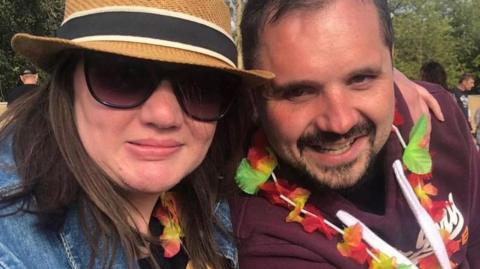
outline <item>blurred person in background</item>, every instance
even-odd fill
[[[31,65],[28,65],[23,68],[20,75],[20,79],[21,85],[13,88],[6,93],[6,100],[9,105],[14,101],[25,94],[33,91],[37,89],[38,83],[38,73],[35,67]]]
[[[444,89],[448,90],[449,89],[447,83],[447,74],[444,68],[441,64],[437,62],[432,60],[425,63],[424,63],[420,69],[420,79],[423,81],[429,82],[441,85]]]
[[[463,73],[458,82],[458,84],[453,90],[453,92],[456,98],[457,103],[461,109],[467,121],[469,121],[469,117],[468,96],[468,92],[472,90],[475,85],[475,76],[471,73]]]

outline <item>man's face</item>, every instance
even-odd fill
[[[463,81],[462,83],[466,91],[468,91],[472,90],[472,89],[475,85],[475,80],[472,78],[468,78],[464,80]]]
[[[383,40],[376,8],[372,3],[363,3],[353,0],[341,0],[334,3],[321,10],[299,10],[290,12],[273,24],[267,24],[261,34],[261,40],[258,52],[257,68],[267,69],[275,73],[274,89],[263,93],[264,97],[258,104],[263,128],[273,148],[279,156],[293,166],[306,171],[316,180],[333,188],[342,188],[354,185],[364,174],[374,156],[380,151],[390,134],[394,111],[394,98],[391,55]]]
[[[37,84],[38,82],[38,74],[24,74],[20,76],[20,78],[23,84]]]

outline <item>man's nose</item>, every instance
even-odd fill
[[[354,106],[355,102],[346,92],[346,90],[339,88],[335,89],[329,89],[325,91],[317,97],[318,101],[316,104],[318,111],[317,117],[315,123],[320,130],[341,134],[345,134],[358,123],[359,117],[358,112]]]

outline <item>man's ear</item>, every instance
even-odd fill
[[[24,75],[20,75],[20,79],[24,85],[25,82],[25,76]]]

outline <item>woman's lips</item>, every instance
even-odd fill
[[[129,141],[126,144],[126,150],[133,155],[138,159],[150,161],[154,161],[163,160],[168,158],[174,154],[182,148],[184,144],[181,143],[175,140],[167,140],[145,139]]]

